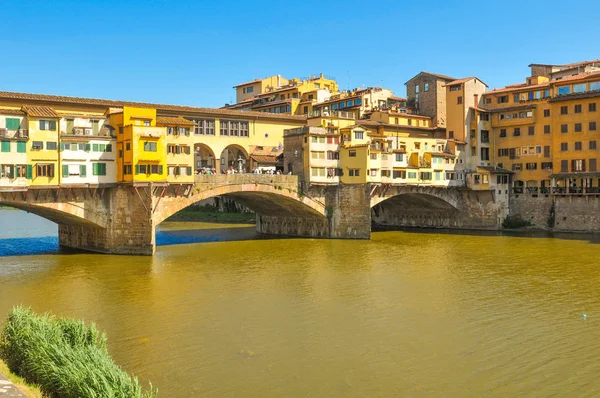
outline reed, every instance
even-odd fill
[[[7,365],[11,372],[23,378],[28,382],[38,385],[45,394],[51,397],[112,397],[116,398],[135,397],[151,397],[157,395],[151,386],[150,391],[144,392],[136,378],[129,375],[114,363],[107,350],[105,334],[99,332],[94,324],[86,325],[83,321],[57,317],[47,314],[38,315],[30,309],[18,306],[14,308],[9,314],[0,334],[0,357]]]

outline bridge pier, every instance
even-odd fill
[[[123,186],[106,189],[102,196],[98,197],[96,205],[101,208],[107,215],[106,227],[102,227],[80,223],[72,224],[59,223],[59,245],[72,249],[110,254],[133,255],[153,255],[155,251],[155,227],[151,213],[154,200],[151,187]]]
[[[349,239],[370,239],[371,233],[370,188],[370,184],[354,185],[341,185],[321,187],[311,187],[308,193],[311,197],[320,200],[325,204],[326,218],[306,216],[298,217],[257,215],[257,231],[264,234],[290,236],[322,238]]]

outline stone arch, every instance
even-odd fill
[[[154,224],[158,225],[173,214],[202,200],[218,196],[228,197],[251,209],[260,215],[268,215],[286,217],[306,217],[320,219],[324,219],[326,215],[325,205],[306,196],[298,197],[297,193],[289,189],[272,185],[251,183],[253,184],[230,184],[207,189],[195,190],[190,196],[164,197],[154,213]]]
[[[394,204],[400,204],[404,203],[410,206],[415,205],[421,208],[429,208],[441,210],[458,210],[458,204],[459,200],[456,196],[455,191],[451,191],[445,188],[410,186],[404,186],[386,190],[386,187],[380,187],[378,196],[376,187],[371,199],[371,207],[372,209],[383,202],[387,201],[388,206],[392,202],[397,202]]]
[[[244,162],[242,166],[243,171],[247,172],[250,165],[249,159],[249,155],[248,151],[242,146],[238,144],[228,144],[222,151],[219,158],[221,170],[225,170],[230,167],[234,167],[237,171],[239,165],[237,161],[241,156]]]
[[[204,167],[217,169],[217,172],[219,169],[218,159],[216,156],[214,151],[208,144],[202,143],[194,143],[194,167],[196,171]]]
[[[34,214],[58,224],[73,225],[106,228],[108,221],[105,216],[97,212],[86,209],[82,206],[71,203],[29,203],[20,201],[0,200],[0,206],[8,206]]]

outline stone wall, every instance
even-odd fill
[[[600,232],[600,196],[590,195],[565,195],[561,196],[520,194],[511,196],[510,203],[510,215],[520,217],[531,222],[533,226],[537,228],[563,232]]]

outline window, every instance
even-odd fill
[[[535,127],[533,126],[529,126],[528,129],[528,135],[531,136],[535,134]]]
[[[575,123],[574,130],[576,132],[581,132],[582,130],[582,123]]]
[[[560,86],[562,87],[558,87],[558,95],[563,95],[570,94],[571,92],[571,87],[569,86]]]
[[[537,163],[528,163],[524,165],[527,170],[537,170]]]
[[[356,157],[356,150],[349,150],[348,155],[350,157]]]
[[[326,176],[326,172],[325,168],[311,168],[311,176],[316,177],[324,177]]]
[[[561,172],[568,172],[568,160],[561,160]]]
[[[519,94],[514,94],[514,98],[513,99],[515,103],[519,102],[520,101],[520,97]]]
[[[354,101],[355,105],[361,105],[362,103],[362,99],[357,99]]]
[[[598,171],[597,170],[597,159],[593,158],[591,159],[589,159],[589,171],[594,172]]]
[[[490,119],[489,114],[487,113],[481,113],[480,116],[480,120],[483,121],[489,121]]]
[[[573,93],[582,93],[587,91],[587,84],[585,83],[582,83],[578,84],[574,84],[573,87]]]
[[[564,142],[562,142],[560,146],[560,150],[564,152],[564,151],[568,151],[568,143]]]
[[[597,148],[597,141],[593,140],[589,141],[589,149],[592,150],[596,150]]]
[[[403,160],[403,155],[405,154],[401,153],[397,153],[396,152],[395,157],[396,162],[402,162]]]
[[[485,100],[485,104],[491,104],[492,102],[492,98],[490,97],[486,97]]]
[[[516,127],[518,128],[514,128],[513,136],[519,136],[521,135],[520,128]]]
[[[596,129],[596,123],[595,121],[591,121],[590,123],[589,121],[589,130],[591,131],[595,131]]]
[[[575,145],[575,150],[578,151],[582,150],[582,142],[575,142],[574,145],[575,143],[574,147]]]
[[[454,91],[460,91],[461,89],[461,85],[459,84],[455,85],[450,86],[450,90],[451,92]]]
[[[583,159],[573,159],[571,162],[572,172],[581,172],[586,171],[585,166],[585,160]]]
[[[348,173],[350,177],[359,177],[360,175],[360,169],[349,169],[349,173]]]
[[[457,99],[457,104],[463,104],[463,98],[462,96],[458,96]]]
[[[452,139],[454,138],[454,131],[449,131],[449,138]]]
[[[512,170],[515,171],[521,171],[522,169],[522,164],[520,163],[514,163],[512,166]]]
[[[553,166],[553,163],[551,162],[542,162],[541,165],[541,169],[546,170],[552,170]]]
[[[330,160],[339,160],[339,152],[335,151],[327,151],[327,159]]]
[[[323,151],[311,151],[311,159],[325,159],[325,152]]]
[[[347,107],[350,107],[354,105],[354,103],[351,99],[350,101],[347,101]]]
[[[32,144],[32,149],[39,150],[43,149],[43,142],[41,141],[33,141]]]
[[[20,153],[26,153],[26,143],[24,142],[17,142],[17,152]]]
[[[420,179],[423,180],[431,180],[432,178],[432,173],[430,172],[421,172],[420,175]]]
[[[126,151],[129,151],[131,147],[131,146],[130,142],[127,142],[126,145]],[[87,150],[89,150],[88,148]]]
[[[568,133],[568,125],[566,124],[561,124],[561,133]]]
[[[419,93],[419,85],[417,85],[419,84],[415,85],[415,93]]]
[[[500,131],[500,135],[498,136],[502,137],[506,137],[507,135],[507,130],[505,129],[501,129]]]
[[[194,135],[208,135],[215,136],[215,119],[195,119],[194,122]]]
[[[16,118],[8,118],[7,116],[6,121],[6,129],[11,130],[19,130],[20,126],[20,119]]]
[[[149,127],[151,126],[151,120],[144,120],[143,123],[144,126]]]
[[[254,90],[253,91],[254,87],[252,86],[246,88],[246,93],[252,93]]]
[[[505,96],[501,96],[497,97],[497,103],[507,103],[509,102],[508,97],[509,99],[508,95],[503,95]]]
[[[544,157],[550,157],[550,146],[544,146],[544,150],[543,148],[544,153]]]
[[[93,175],[98,176],[105,176],[106,174],[106,163],[92,163]]]
[[[508,148],[500,148],[502,149],[498,149],[498,157],[505,157],[509,156],[509,152]]]
[[[568,106],[561,106],[560,110],[560,114],[563,115],[567,115],[568,113]]]
[[[481,130],[481,142],[484,143],[489,143],[489,131],[487,130]]]
[[[157,143],[155,142],[144,141],[144,151],[155,152],[157,151]],[[96,145],[98,144],[93,144]]]
[[[424,91],[427,92],[429,91],[429,85],[428,83],[424,83]]]
[[[484,161],[488,161],[490,160],[489,153],[489,148],[481,148],[481,160]]]
[[[57,143],[55,142],[46,142],[46,149],[49,150],[57,150]]]
[[[56,129],[56,121],[54,120],[39,120],[39,130],[44,130],[55,131]]]
[[[220,135],[225,136],[232,136],[249,137],[249,122],[245,121],[234,121],[220,120]]]
[[[471,149],[471,156],[476,156],[476,149],[478,149],[474,146],[472,146]]]
[[[595,81],[597,82],[590,82],[590,91],[595,91],[600,90],[600,81]]]
[[[355,138],[356,139],[363,139],[364,133],[363,131],[356,131],[354,132]]]
[[[578,104],[574,105],[574,113],[582,113],[582,106],[581,104]]]
[[[591,112],[595,112],[596,110],[596,103],[589,103],[588,106],[588,111]]]
[[[551,130],[550,125],[544,125],[544,134],[550,134],[551,132]]]
[[[36,173],[38,177],[46,177],[53,178],[54,176],[54,164],[39,164],[39,162],[36,166]]]
[[[370,159],[373,160],[377,160],[378,156],[377,157],[377,153],[371,153],[370,155]]]
[[[544,109],[543,112],[543,116],[545,117],[549,117],[550,115],[550,109]]]

